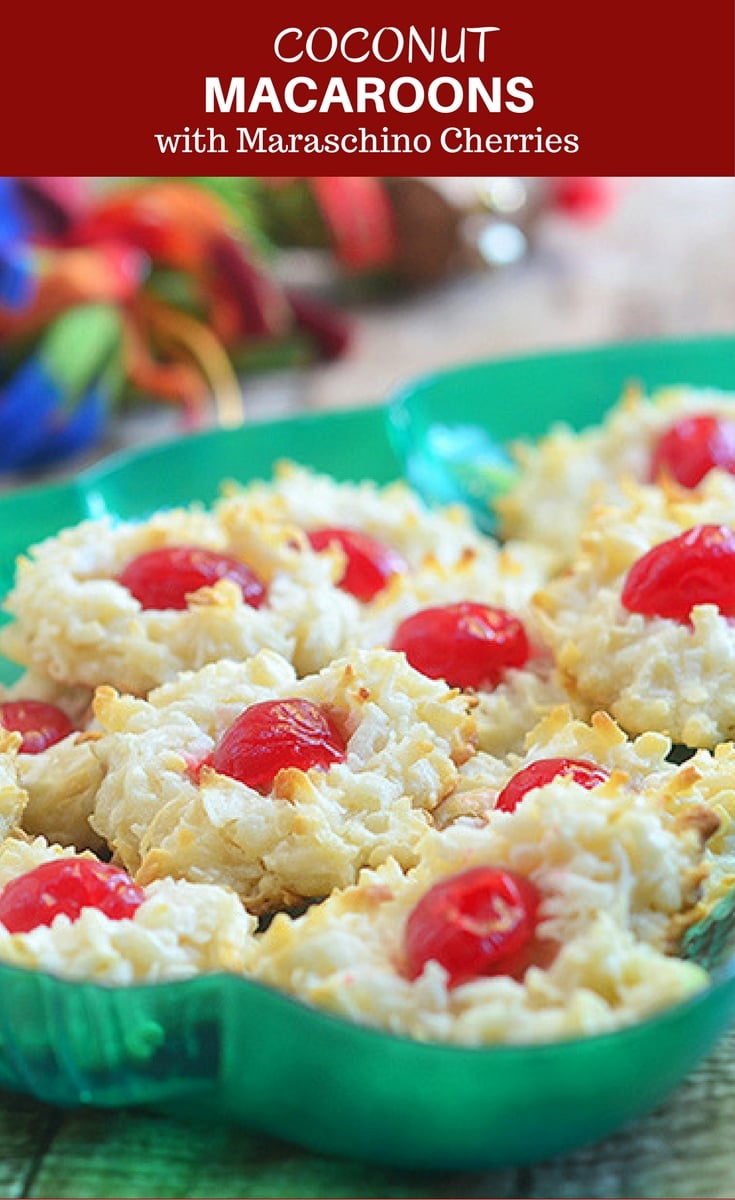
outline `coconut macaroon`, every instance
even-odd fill
[[[366,611],[359,634],[369,645],[389,645],[400,622],[420,609],[462,601],[474,601],[517,613],[521,619],[530,624],[529,635],[537,640],[540,636],[533,623],[533,614],[529,609],[529,600],[549,580],[548,557],[542,549],[530,546],[497,547],[494,543],[488,543],[486,550],[479,554],[470,549],[447,567],[430,558],[413,573],[396,577],[388,582]]]
[[[252,482],[243,486],[228,484],[224,498],[216,508],[218,518],[228,530],[234,547],[238,545],[238,536],[244,537],[243,549],[248,546],[249,530],[265,523],[276,529],[309,533],[319,529],[336,527],[360,531],[381,542],[401,556],[412,571],[429,559],[448,567],[459,562],[469,549],[477,555],[492,547],[494,543],[479,532],[462,506],[452,505],[437,509],[429,508],[408,484],[400,480],[381,486],[371,481],[343,482],[287,460],[283,460],[275,466],[272,480]],[[339,550],[331,551],[339,558]]]
[[[0,727],[0,843],[19,825],[28,801],[28,794],[20,785],[18,780],[17,753],[21,739],[19,735],[6,732]]]
[[[691,747],[712,747],[735,733],[735,694],[731,686],[735,664],[735,630],[730,615],[720,610],[727,587],[727,541],[735,524],[735,478],[713,471],[694,493],[673,487],[627,486],[625,506],[601,506],[591,513],[583,535],[580,554],[572,569],[540,590],[534,599],[536,618],[577,705],[590,712],[606,708],[629,734],[655,730]],[[712,531],[712,557],[697,530]],[[656,561],[646,556],[658,547]]]
[[[361,866],[374,865],[392,855],[407,868],[415,861],[414,845],[427,828],[431,812],[455,786],[458,765],[474,751],[475,727],[464,695],[411,669],[400,654],[376,650],[359,652],[301,680],[286,660],[266,650],[243,665],[225,661],[185,675],[151,693],[146,701],[99,689],[95,710],[106,735],[94,747],[106,770],[90,822],[140,883],[167,876],[228,884],[253,912],[263,912],[325,895],[354,881]],[[323,764],[302,770],[283,739],[283,711],[268,710],[258,735],[247,735],[246,756],[257,741],[257,756],[286,752],[271,778],[255,780],[238,766],[239,749],[225,769],[221,758],[245,718],[260,720],[261,704],[297,702],[330,723],[338,745]]]
[[[430,510],[406,483],[397,482],[381,487],[371,482],[344,483],[288,462],[280,462],[271,481],[230,488],[215,512],[235,551],[258,569],[264,548],[273,558],[263,564],[265,573],[276,576],[268,594],[270,606],[293,632],[296,642],[292,658],[299,673],[313,673],[356,646],[385,645],[400,615],[441,596],[461,600],[463,592],[512,605],[521,604],[548,576],[548,555],[540,548],[517,546],[502,551],[494,540],[480,534],[460,505]],[[329,572],[328,587],[312,566],[308,576],[297,558],[315,550]],[[267,538],[253,533],[267,529]]]
[[[166,547],[190,546],[230,554],[225,532],[211,515],[203,511],[176,509],[137,523],[116,523],[107,517],[83,522],[37,544],[18,560],[15,584],[3,604],[13,620],[0,631],[0,649],[9,659],[58,684],[91,688],[107,683],[141,695],[183,669],[194,668],[226,656],[245,658],[266,646],[288,655],[294,642],[267,604],[257,609],[245,601],[241,589],[227,578],[192,593],[185,609],[145,608],[116,578],[129,563],[143,554]]]
[[[570,706],[561,704],[555,707],[527,733],[522,752],[512,752],[501,758],[481,751],[460,768],[456,790],[439,806],[434,815],[437,826],[443,827],[457,819],[473,819],[483,826],[494,812],[499,795],[510,782],[520,775],[518,796],[537,786],[545,774],[525,775],[533,764],[548,765],[548,771],[568,772],[577,763],[591,769],[585,784],[590,789],[597,787],[615,772],[627,779],[630,786],[637,790],[650,785],[664,790],[683,770],[667,759],[671,749],[671,740],[660,733],[648,732],[631,740],[607,712],[596,712],[588,722],[574,717]],[[672,788],[672,797],[690,786],[692,771],[687,769],[687,783]],[[688,798],[710,802],[709,791]],[[508,803],[518,802],[514,796]]]
[[[524,670],[510,669],[503,680],[493,691],[480,691],[477,695],[478,704],[475,713],[478,729],[478,746],[486,755],[498,758],[522,752],[530,731],[545,717],[561,705],[573,710],[574,700],[569,694],[563,674],[555,667],[550,655],[546,653],[535,656]]]
[[[565,424],[555,424],[547,435],[534,444],[521,442],[512,447],[520,469],[513,487],[495,501],[502,535],[537,542],[554,551],[560,569],[573,560],[586,514],[596,503],[620,500],[620,483],[624,478],[643,483],[652,481],[658,469],[656,455],[662,436],[684,417],[709,414],[735,422],[735,394],[707,388],[675,387],[661,389],[648,396],[638,387],[629,387],[599,425],[576,432]],[[660,467],[665,472],[670,468],[663,462]],[[735,436],[729,435],[735,452]]]
[[[28,795],[28,802],[23,814],[22,827],[28,834],[45,836],[50,842],[77,849],[99,851],[105,848],[104,840],[91,827],[89,819],[104,772],[102,764],[94,749],[94,744],[101,734],[95,731],[74,733],[36,754],[18,753],[18,778]]]
[[[209,511],[195,507],[166,511],[140,522],[115,522],[108,518],[86,521],[36,545],[18,563],[15,584],[4,603],[12,622],[0,632],[0,649],[12,660],[53,686],[92,688],[106,684],[141,696],[179,672],[227,657],[243,660],[265,646],[291,659],[301,675],[315,672],[362,641],[360,633],[366,598],[340,586],[345,572],[345,551],[329,537],[324,546],[310,542],[317,532],[335,524],[375,539],[388,557],[386,572],[412,572],[427,560],[449,566],[469,557],[485,559],[493,569],[499,557],[496,544],[479,533],[459,506],[438,512],[428,510],[406,484],[397,483],[381,489],[371,483],[345,484],[292,465],[282,465],[273,482],[234,488]],[[184,546],[234,558],[252,572],[265,594],[257,603],[249,603],[235,580],[225,577],[189,592],[184,608],[144,604],[126,585],[125,573],[140,556]],[[509,580],[525,573],[521,563],[499,566]]]
[[[222,887],[169,879],[157,881],[142,890],[139,905],[129,917],[113,918],[94,907],[84,907],[74,920],[60,912],[49,925],[39,925],[26,932],[10,932],[0,920],[0,961],[72,979],[115,985],[183,979],[204,973],[219,972],[241,973],[248,969],[254,949],[255,919],[245,911],[234,893]],[[28,841],[10,837],[0,844],[0,889],[29,875],[34,869],[53,862],[97,863],[92,854],[76,855],[72,850],[50,844],[41,837]]]
[[[279,913],[259,941],[253,971],[258,978],[316,1006],[414,1038],[470,1044],[535,1042],[605,1032],[638,1020],[705,987],[709,977],[699,966],[669,956],[697,900],[709,813],[701,823],[696,806],[673,815],[651,794],[633,792],[620,777],[613,777],[591,802],[588,791],[566,778],[537,789],[512,813],[502,814],[483,830],[461,822],[442,832],[432,831],[420,843],[420,863],[406,875],[392,862],[362,873],[356,886],[334,894],[296,919]],[[520,971],[453,979],[447,943],[417,971],[410,964],[410,923],[433,889],[478,867],[507,870],[536,889],[539,900],[532,935],[533,952]],[[434,909],[434,923],[457,918],[451,907]]]
[[[85,688],[66,688],[26,671],[14,684],[0,690],[0,728],[7,719],[7,706],[23,713],[25,732],[31,731],[30,740],[20,733],[16,766],[19,782],[28,795],[21,826],[30,834],[42,834],[52,842],[81,849],[102,850],[105,844],[89,825],[88,818],[102,774],[102,766],[89,745],[100,735],[87,729],[93,722],[91,707],[92,692]],[[57,728],[54,734],[48,726],[49,715],[52,721],[60,717],[70,732]],[[33,707],[39,724],[33,732]],[[27,739],[34,748],[26,750]]]
[[[465,602],[476,603],[511,614],[521,623],[529,646],[522,665],[503,667],[497,679],[472,688],[476,701],[475,713],[480,749],[499,757],[522,748],[526,733],[557,704],[571,702],[563,676],[557,671],[544,641],[529,600],[548,578],[549,558],[542,548],[514,546],[479,555],[469,551],[450,568],[430,561],[412,575],[393,578],[368,608],[358,629],[363,645],[390,646],[405,620],[422,611]],[[435,635],[448,644],[447,631]],[[482,655],[485,645],[477,641],[478,654]],[[450,678],[448,682],[461,685],[461,680]],[[428,631],[422,643],[431,640]]]

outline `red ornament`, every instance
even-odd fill
[[[603,177],[563,177],[549,179],[549,205],[567,217],[583,221],[596,221],[606,216],[614,205],[615,195],[610,179]]]

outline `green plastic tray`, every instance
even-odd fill
[[[245,979],[215,976],[180,983],[108,989],[92,984],[73,984],[38,973],[0,966],[0,1085],[64,1106],[147,1106],[196,1120],[227,1120],[324,1153],[401,1166],[462,1169],[525,1164],[595,1141],[649,1111],[699,1063],[735,1016],[735,964],[729,964],[703,994],[652,1019],[613,1034],[542,1046],[469,1049],[417,1043],[331,1017]],[[498,440],[539,433],[558,418],[579,426],[597,419],[628,382],[735,387],[735,341],[724,337],[684,342],[639,343],[477,364],[421,379],[404,387],[390,404],[335,414],[292,418],[232,431],[213,431],[109,461],[67,483],[11,493],[0,499],[0,591],[11,581],[15,556],[30,544],[66,524],[107,512],[126,518],[144,517],[159,507],[214,498],[221,480],[267,476],[278,458],[289,457],[343,479],[369,477],[384,483],[402,472],[401,456],[432,420],[483,423]]]

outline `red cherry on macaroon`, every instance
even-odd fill
[[[327,770],[333,763],[345,761],[346,742],[330,713],[323,707],[305,699],[288,698],[260,702],[250,706],[227,729],[205,763],[220,774],[233,778],[264,794],[270,791],[278,772],[287,768]]]
[[[436,961],[448,972],[450,988],[483,976],[499,975],[521,976],[529,964],[529,953],[536,931],[541,897],[535,885],[526,877],[500,867],[480,865],[436,883],[423,897],[409,915],[404,936],[405,969],[408,979],[419,977],[428,961]]]
[[[259,608],[264,601],[266,594],[265,586],[245,563],[231,556],[202,547],[190,546],[167,546],[141,554],[125,565],[116,580],[137,599],[143,608],[148,610],[187,609],[187,596],[203,587],[213,585],[223,579],[228,579],[239,585],[245,602],[253,608]]]
[[[609,778],[609,772],[592,761],[560,757],[538,759],[517,772],[508,782],[497,797],[495,809],[512,813],[528,792],[535,788],[541,787],[559,777],[570,776],[575,782],[583,787],[591,789],[604,782]]]
[[[507,670],[524,666],[531,653],[522,621],[504,610],[473,602],[460,602],[443,606],[423,609],[405,619],[397,628],[391,642],[391,649],[404,652],[411,666],[430,678],[443,679],[451,686],[466,689],[491,689],[499,684]]]
[[[680,418],[662,434],[653,452],[651,466],[651,480],[656,481],[662,473],[666,473],[682,486],[688,488],[695,488],[711,469],[718,468],[735,475],[735,419],[708,414],[699,414]]]
[[[310,531],[307,536],[312,548],[319,552],[336,543],[345,556],[346,565],[338,586],[363,602],[367,602],[383,589],[391,577],[408,571],[408,566],[400,554],[392,548],[360,531],[346,528],[328,527]]]
[[[692,607],[709,603],[716,606],[725,617],[735,616],[735,532],[727,526],[700,525],[655,546],[634,563],[626,577],[621,596],[622,605],[630,612],[673,619],[683,624],[688,623]]]
[[[74,731],[74,727],[68,716],[56,706],[49,703],[32,700],[19,700],[0,703],[0,725],[7,730],[20,733],[22,737],[20,752],[30,754],[37,754],[60,741]]]
[[[0,892],[0,922],[11,933],[26,933],[40,926],[49,926],[58,915],[63,914],[74,922],[85,908],[95,908],[112,920],[131,918],[145,898],[145,893],[125,872],[109,864],[90,859],[61,857],[45,863],[10,881]]]

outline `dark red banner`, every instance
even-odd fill
[[[587,0],[495,0],[446,7],[440,16],[422,15],[423,5],[405,17],[394,2],[254,5],[213,2],[192,10],[179,4],[133,1],[114,7],[71,2],[51,8],[15,4],[5,16],[4,60],[0,80],[2,165],[4,174],[119,175],[529,175],[735,175],[735,5],[729,0],[682,8],[664,0],[616,0],[616,4],[594,4]]]

